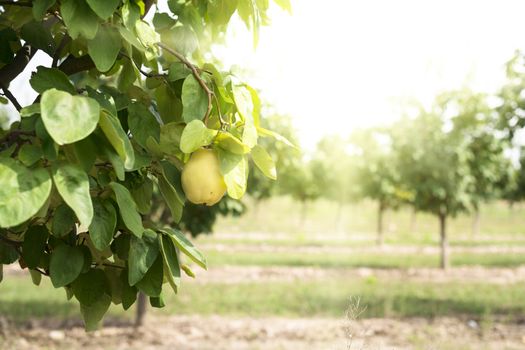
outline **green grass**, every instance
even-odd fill
[[[236,316],[329,317],[342,318],[352,298],[360,297],[364,310],[360,317],[407,317],[466,316],[476,318],[492,316],[504,317],[511,320],[521,317],[525,311],[524,283],[505,285],[491,285],[479,283],[425,283],[389,280],[379,280],[375,278],[361,278],[350,280],[329,279],[322,281],[308,281],[225,284],[216,283],[204,285],[191,282],[184,283],[179,295],[175,295],[170,291],[165,294],[166,308],[152,311],[161,314],[213,314]],[[22,322],[30,318],[71,319],[79,319],[78,305],[74,301],[66,302],[64,290],[56,290],[46,281],[40,288],[32,285],[29,278],[25,276],[8,276],[0,286],[0,314],[12,320]],[[117,306],[110,309],[110,317],[125,317],[121,308]]]
[[[398,268],[421,267],[437,267],[439,263],[438,255],[422,254],[407,254],[355,253],[350,255],[346,254],[323,253],[315,254],[310,253],[282,252],[273,253],[269,252],[246,252],[238,251],[234,252],[214,251],[204,251],[210,266],[230,265],[259,266],[302,266],[328,268],[368,267],[379,268]],[[451,254],[451,266],[471,266],[476,265],[490,267],[514,267],[525,265],[525,254],[513,253],[486,253],[482,254],[470,253],[463,253],[459,254]]]
[[[331,239],[326,239],[304,238],[304,236],[292,235],[288,238],[284,239],[274,239],[276,238],[263,239],[256,237],[251,238],[249,234],[238,238],[222,238],[215,235],[206,235],[200,236],[194,240],[197,245],[206,244],[217,244],[235,247],[236,246],[250,245],[255,246],[262,245],[266,246],[289,247],[295,247],[299,246],[310,247],[350,247],[354,248],[375,246],[376,242],[374,238],[363,240],[352,240],[351,238]],[[479,238],[471,240],[460,239],[449,241],[451,247],[509,247],[525,246],[525,238],[521,239],[482,239]],[[437,240],[403,240],[391,238],[386,238],[385,243],[392,246],[416,246],[420,247],[427,246],[436,246],[439,244]]]
[[[309,204],[306,222],[301,225],[299,216],[300,210],[300,204],[287,197],[276,197],[260,204],[256,214],[250,209],[254,207],[247,198],[248,213],[240,218],[221,218],[216,227],[216,232],[238,233],[244,236],[246,232],[282,233],[295,235],[299,234],[304,235],[331,233],[344,231],[350,238],[354,235],[375,237],[376,227],[376,203],[368,201],[363,201],[356,204],[348,204],[343,208],[341,222],[337,223],[337,205],[328,201],[320,200]],[[437,240],[438,224],[436,217],[425,213],[418,213],[414,230],[412,230],[412,212],[408,207],[397,211],[388,211],[384,216],[386,232],[392,241],[411,242],[432,242]],[[494,202],[481,206],[481,233],[485,236],[492,236],[496,239],[500,236],[525,239],[525,208],[518,204],[511,210],[505,202]],[[449,231],[451,240],[462,239],[471,235],[472,219],[469,214],[463,214],[449,220]]]

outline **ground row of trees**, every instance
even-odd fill
[[[280,142],[267,147],[275,159],[279,174],[277,182],[272,182],[254,172],[252,178],[251,195],[259,201],[276,194],[288,194],[303,203],[302,217],[308,201],[323,197],[336,201],[341,209],[345,203],[367,198],[376,201],[378,208],[377,226],[378,244],[383,244],[383,212],[405,206],[411,206],[415,212],[425,212],[433,214],[438,218],[441,247],[441,265],[444,269],[449,265],[447,237],[447,220],[461,212],[471,212],[473,216],[473,231],[479,230],[479,208],[482,203],[499,198],[513,202],[525,199],[525,176],[521,168],[525,165],[525,155],[519,146],[520,130],[525,124],[525,97],[522,93],[525,86],[524,57],[519,52],[507,65],[508,81],[494,97],[465,89],[439,94],[431,106],[414,105],[403,119],[389,126],[355,131],[346,138],[337,136],[325,137],[318,144],[314,153],[305,155],[298,148],[288,147]],[[292,126],[281,117],[268,120],[269,126],[296,143]],[[521,151],[522,157],[515,157],[516,151]],[[339,209],[336,220],[342,215]]]

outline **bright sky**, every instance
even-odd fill
[[[228,64],[236,64],[247,68],[251,72],[248,77],[253,86],[261,89],[263,97],[281,112],[292,116],[299,131],[302,145],[311,149],[323,134],[339,133],[345,136],[355,127],[385,124],[398,118],[401,113],[401,101],[411,97],[428,104],[439,91],[467,86],[479,91],[494,92],[504,81],[504,63],[510,59],[516,49],[525,47],[525,29],[524,24],[525,2],[518,0],[494,0],[488,1],[460,0],[396,0],[376,0],[358,1],[336,0],[292,0],[293,12],[291,16],[275,7],[271,13],[272,25],[262,29],[259,46],[254,51],[250,35],[239,21],[233,27],[229,34],[226,48],[217,48],[216,54]]]
[[[467,86],[479,91],[494,92],[504,81],[504,64],[518,48],[525,48],[525,29],[524,25],[525,1],[517,0],[396,0],[374,0],[360,1],[338,0],[292,0],[293,12],[291,16],[274,6],[270,14],[272,26],[262,28],[258,47],[254,51],[251,35],[239,20],[235,21],[229,33],[226,47],[217,47],[214,53],[227,65],[238,65],[248,70],[247,80],[262,91],[262,97],[282,113],[292,115],[304,148],[312,149],[319,138],[326,134],[338,133],[346,137],[353,128],[388,123],[400,117],[402,102],[412,98],[428,104],[439,91]],[[13,83],[13,90],[22,92],[18,99],[23,105],[30,104],[36,95],[28,86],[27,79],[38,64],[50,65],[50,58],[41,53]]]

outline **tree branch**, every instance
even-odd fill
[[[92,60],[89,55],[85,55],[77,58],[71,55],[69,55],[62,63],[58,68],[67,75],[72,75],[79,72],[91,69],[95,66]]]
[[[7,87],[25,68],[37,50],[32,48],[26,44],[20,48],[16,54],[14,59],[11,63],[6,65],[0,69],[0,81],[3,85]]]
[[[204,117],[205,125],[211,112],[212,106],[212,98],[214,94],[212,90],[208,87],[204,81],[200,76],[198,71],[196,67],[183,56],[183,55],[161,43],[157,43],[158,46],[173,55],[190,69],[193,75],[207,95],[208,100],[208,104],[206,113]]]
[[[22,107],[17,100],[13,94],[4,86],[2,82],[0,82],[0,89],[2,89],[4,93],[4,96],[10,100],[10,101],[19,112],[22,108]]]

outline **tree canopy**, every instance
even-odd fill
[[[184,214],[185,196],[180,184],[180,173],[194,152],[204,147],[214,151],[220,161],[220,171],[230,198],[238,199],[245,193],[250,160],[266,175],[275,170],[275,163],[258,141],[264,138],[283,138],[261,126],[260,103],[256,90],[229,72],[219,70],[208,57],[210,45],[221,40],[232,17],[237,15],[253,33],[253,42],[257,44],[259,27],[268,22],[269,1],[227,0],[205,1],[168,0],[166,13],[152,0],[22,0],[0,2],[0,87],[3,91],[2,102],[8,101],[18,110],[20,119],[0,135],[0,264],[18,263],[29,270],[35,284],[39,284],[42,276],[49,277],[56,288],[65,287],[68,298],[77,298],[87,330],[96,328],[112,302],[127,309],[134,303],[138,290],[148,295],[152,306],[163,307],[163,280],[177,293],[181,283],[181,270],[192,276],[189,261],[203,268],[207,267],[206,259],[183,234],[179,223]],[[29,82],[38,95],[34,103],[23,107],[9,88],[10,84],[25,68],[38,50],[51,58],[51,65],[37,67]],[[170,212],[173,224],[167,227],[150,219],[153,191],[160,193]],[[289,11],[289,1],[275,0],[278,5]]]

